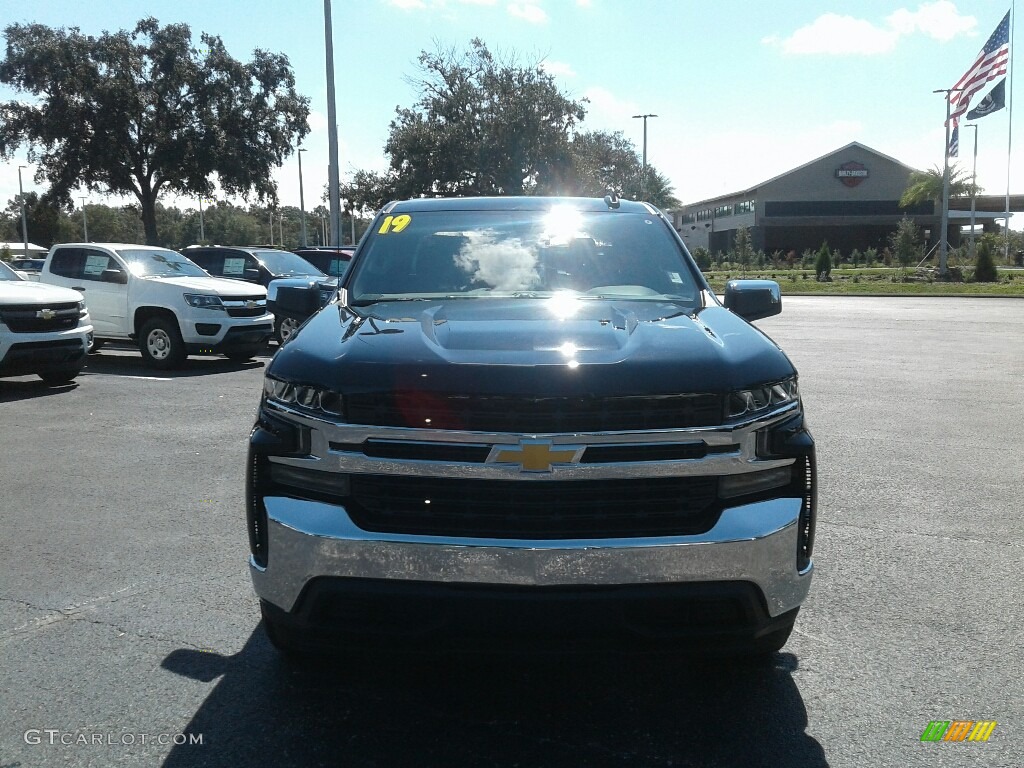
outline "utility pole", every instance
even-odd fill
[[[337,247],[341,244],[341,229],[339,161],[334,71],[333,36],[331,14],[331,0],[324,0],[326,60],[327,92],[328,108],[329,174],[330,245]]]
[[[205,229],[204,224],[203,201],[203,197],[201,192],[199,198],[199,206],[200,228],[200,241],[201,243],[205,242]]]
[[[301,227],[301,246],[304,247],[308,246],[307,239],[306,216],[304,206],[304,198],[302,168],[301,154],[307,150],[303,148],[299,148],[297,152],[298,158],[300,203]]]
[[[19,197],[20,201],[22,225],[23,243],[23,256],[27,258],[29,255],[27,248],[28,243],[27,226],[27,219],[25,201],[22,183],[22,177],[21,170],[28,166],[18,166],[19,190]]]
[[[643,119],[643,138],[642,161],[641,192],[642,197],[646,197],[647,163],[647,122],[648,118],[654,118],[659,116],[655,114],[647,113],[649,114],[633,115],[633,119]]]
[[[79,198],[82,202],[83,226],[83,236],[84,242],[89,242],[87,224],[86,201],[87,198],[83,196]]]

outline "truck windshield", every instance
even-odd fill
[[[119,249],[118,253],[124,258],[133,274],[139,276],[154,276],[158,277],[183,276],[210,277],[208,273],[192,262],[177,252],[169,250],[132,249]]]
[[[252,252],[261,261],[270,273],[277,276],[290,275],[309,275],[317,277],[325,277],[326,275],[300,256],[289,252],[274,250],[260,250]]]
[[[570,293],[582,297],[697,303],[699,290],[683,251],[664,222],[648,213],[592,212],[557,206],[543,211],[497,211],[475,210],[412,212],[378,220],[348,285],[353,304],[368,304],[376,301],[474,297],[548,298],[557,293]]]

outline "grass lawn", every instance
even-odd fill
[[[745,278],[777,280],[783,294],[833,294],[846,295],[869,294],[909,295],[969,295],[1024,296],[1024,270],[999,269],[1000,283],[948,282],[928,282],[924,279],[907,282],[894,282],[893,278],[899,273],[899,269],[883,268],[861,269],[836,269],[832,271],[833,282],[819,282],[815,279],[813,270],[763,269],[748,271]],[[716,293],[723,293],[728,279],[737,279],[743,277],[738,270],[705,272],[705,276]]]

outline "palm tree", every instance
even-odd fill
[[[926,171],[911,171],[908,185],[899,201],[900,207],[906,208],[923,202],[932,201],[939,202],[942,196],[943,184],[943,170],[937,167]],[[971,181],[970,177],[966,171],[953,166],[950,170],[949,185],[949,197],[968,197],[981,191],[981,188]]]

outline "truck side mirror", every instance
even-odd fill
[[[104,269],[101,274],[101,281],[104,282],[118,284],[127,284],[128,280],[127,275],[122,269]]]
[[[780,285],[775,281],[767,280],[730,280],[726,285],[724,302],[725,307],[748,321],[752,321],[779,314],[782,310]]]

